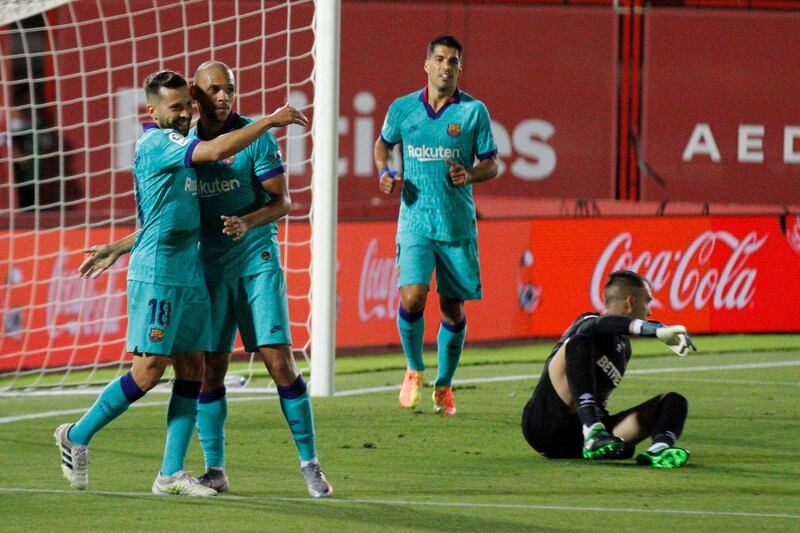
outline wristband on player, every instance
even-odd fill
[[[635,319],[630,322],[629,330],[631,334],[644,336],[655,337],[657,329],[665,326],[658,322]]]
[[[385,166],[379,170],[378,176],[379,180],[381,179],[384,174],[387,174],[391,177],[389,178],[393,178],[397,175],[397,171],[391,169],[387,166]]]

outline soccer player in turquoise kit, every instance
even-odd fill
[[[397,234],[397,252],[398,284],[401,295],[397,324],[408,365],[399,397],[401,407],[414,408],[420,400],[425,366],[422,355],[424,328],[423,315],[432,274],[435,268],[442,320],[438,334],[438,370],[433,398],[434,412],[454,416],[456,409],[451,384],[463,347],[466,331],[465,300],[482,299],[477,240],[476,215],[472,192],[473,185],[493,179],[497,175],[496,146],[492,136],[488,111],[483,103],[457,88],[457,80],[462,71],[462,46],[453,36],[440,36],[429,42],[424,67],[428,77],[426,88],[396,99],[389,107],[380,137],[375,143],[374,154],[381,193],[390,194],[398,184],[403,184]],[[392,146],[400,144],[403,161],[402,172],[389,167]]]
[[[300,457],[301,469],[309,494],[314,497],[328,497],[333,491],[318,462],[311,401],[304,380],[298,371],[292,354],[286,287],[281,265],[275,222],[289,212],[290,202],[283,163],[275,138],[268,131],[248,148],[233,157],[196,168],[200,203],[200,254],[211,299],[211,348],[205,357],[205,371],[199,399],[197,425],[207,469],[200,479],[201,484],[221,492],[229,490],[229,482],[225,470],[224,427],[227,416],[227,403],[224,381],[238,325],[246,350],[260,353],[270,374],[277,385],[281,408],[289,426]],[[198,105],[201,118],[189,134],[206,140],[243,128],[254,121],[232,112],[236,91],[233,73],[225,64],[209,60],[198,67],[191,93]],[[93,255],[80,266],[82,275],[96,275],[108,268],[126,249],[122,240],[108,246],[92,248]]]
[[[308,121],[302,113],[287,107],[245,129],[206,142],[187,135],[192,117],[192,102],[187,83],[180,75],[170,71],[161,71],[147,78],[144,85],[148,111],[155,123],[145,125],[145,134],[137,141],[133,168],[139,227],[139,232],[120,241],[133,250],[128,272],[128,318],[127,351],[135,355],[130,372],[106,386],[97,400],[77,423],[58,426],[55,436],[62,458],[62,472],[73,488],[84,489],[88,486],[89,442],[95,433],[126,411],[129,406],[157,384],[170,360],[174,368],[175,379],[167,413],[167,437],[162,467],[152,486],[152,493],[211,497],[216,491],[203,485],[183,470],[184,460],[194,428],[203,371],[203,352],[211,348],[211,338],[207,325],[211,318],[210,305],[198,253],[200,219],[197,196],[197,182],[193,165],[229,158],[260,137],[268,128],[295,123],[305,125]]]
[[[283,162],[275,137],[268,131],[249,147],[232,158],[197,168],[201,218],[201,257],[212,304],[212,348],[205,358],[206,368],[198,411],[198,430],[205,457],[207,472],[199,479],[202,483],[221,491],[228,490],[228,480],[224,468],[224,426],[227,410],[224,380],[238,327],[247,352],[259,352],[277,387],[281,408],[299,453],[301,470],[311,497],[328,497],[333,489],[324,476],[318,460],[311,402],[305,383],[296,366],[292,353],[286,286],[280,258],[276,221],[288,213],[291,205]],[[210,61],[200,65],[196,72],[191,94],[198,104],[200,119],[191,133],[204,140],[245,127],[253,121],[232,111],[236,95],[233,72],[223,63]]]

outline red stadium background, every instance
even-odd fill
[[[462,88],[488,104],[499,151],[501,176],[475,188],[478,212],[519,218],[479,222],[485,300],[468,304],[471,342],[558,336],[578,313],[597,308],[601,280],[612,268],[632,268],[648,275],[655,285],[654,319],[684,323],[695,333],[800,331],[800,317],[780,311],[781,304],[800,296],[800,219],[795,215],[800,205],[800,67],[800,8],[796,2],[749,1],[745,10],[734,0],[652,1],[643,9],[640,0],[555,0],[363,2],[342,1],[339,197],[340,205],[337,346],[347,348],[399,345],[393,322],[398,304],[394,280],[394,230],[398,196],[379,196],[370,153],[387,107],[394,98],[424,86],[425,43],[433,36],[451,32],[465,45]],[[59,102],[59,126],[74,153],[72,168],[91,204],[66,213],[72,222],[122,218],[134,212],[129,166],[141,107],[139,84],[152,71],[168,67],[189,74],[201,61],[213,57],[237,66],[235,43],[257,42],[262,8],[276,2],[239,1],[240,23],[214,25],[213,41],[207,24],[232,9],[227,2],[215,2],[211,13],[166,6],[159,10],[160,32],[153,32],[156,13],[127,21],[126,7],[154,6],[151,0],[103,3],[105,22],[80,24],[54,33],[48,99]],[[129,229],[24,230],[27,218],[19,214],[9,228],[9,194],[0,196],[0,267],[4,319],[30,301],[34,307],[15,319],[30,335],[3,329],[0,353],[27,353],[25,365],[51,365],[117,358],[124,346],[116,340],[125,331],[123,273],[92,280],[51,281],[78,267],[81,247],[124,235]],[[240,113],[254,115],[281,105],[289,95],[297,106],[311,102],[310,61],[302,58],[290,63],[291,90],[273,85],[287,79],[286,64],[268,66],[265,92],[260,78],[239,71]],[[613,213],[653,214],[667,202],[690,202],[693,214],[710,205],[711,216],[538,218],[577,198],[613,207]],[[310,140],[285,147],[293,187],[302,187],[309,179]],[[49,24],[99,18],[96,2],[77,2],[47,13]],[[241,46],[240,65],[256,65],[287,54],[287,49]],[[757,204],[756,212],[787,212],[780,216],[713,216],[723,210],[753,213],[741,204]],[[289,274],[291,293],[306,294],[308,275]],[[426,316],[426,341],[434,341],[437,315],[432,301]],[[288,266],[307,268],[307,251],[292,247]],[[311,24],[311,4],[293,10],[296,23]],[[307,300],[292,301],[292,315],[297,321],[308,315]],[[129,40],[110,49],[101,46],[108,31]],[[267,19],[267,31],[281,31],[287,23],[280,15]],[[186,60],[184,40],[167,37],[186,28],[192,51]],[[309,228],[292,222],[292,239],[302,240]],[[292,328],[296,345],[305,342],[305,327]],[[300,33],[292,46],[309,47],[310,35]],[[17,360],[0,359],[0,369],[16,367]],[[309,199],[300,192],[292,198],[300,207]],[[8,186],[11,178],[2,170],[0,186]],[[160,61],[136,61],[160,52]],[[103,74],[82,75],[87,65]],[[40,227],[47,227],[47,213],[40,213]]]
[[[601,309],[602,282],[610,271],[622,268],[633,269],[646,275],[653,282],[653,318],[668,323],[682,323],[696,333],[783,332],[800,330],[800,315],[785,312],[785,302],[800,299],[800,216],[734,216],[575,219],[562,218],[509,221],[485,221],[480,228],[479,241],[483,271],[484,300],[466,304],[471,342],[559,336],[579,313]],[[0,352],[26,352],[25,366],[94,362],[98,346],[103,346],[100,360],[116,360],[124,345],[105,339],[118,339],[125,330],[125,260],[107,275],[88,282],[76,276],[64,278],[64,273],[77,270],[86,238],[83,230],[69,230],[61,234],[41,234],[37,240],[40,260],[15,263],[13,276],[0,270],[3,279],[13,278],[17,283],[0,288],[0,299],[13,305],[34,302],[33,309],[20,318],[25,330],[37,333],[0,336]],[[397,345],[394,323],[399,300],[394,263],[394,224],[390,222],[348,222],[340,224],[337,282],[337,347],[346,348]],[[426,313],[426,342],[434,342],[438,326],[438,307],[432,302]],[[308,274],[290,274],[287,281],[294,292],[308,290]],[[91,241],[102,242],[121,236],[128,228],[118,228],[120,234],[112,236],[105,228],[92,230]],[[290,264],[308,265],[307,252],[300,247],[287,258]],[[292,301],[290,312],[296,319],[307,315],[307,301]],[[292,329],[295,345],[302,345],[307,339],[304,326]],[[0,240],[24,241],[29,235],[3,232]],[[0,369],[15,368],[19,360],[3,358]],[[53,281],[32,283],[36,278]]]

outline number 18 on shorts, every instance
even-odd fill
[[[127,351],[136,354],[150,354],[171,355],[184,352],[201,351],[209,351],[211,342],[209,326],[210,320],[210,300],[205,286],[191,287],[168,286],[132,280],[128,280],[127,296],[128,327],[127,334]]]

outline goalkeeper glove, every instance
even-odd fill
[[[655,336],[664,343],[674,352],[679,356],[686,356],[689,350],[696,351],[696,347],[693,343],[684,326],[681,325],[667,326],[662,325],[655,330]]]

